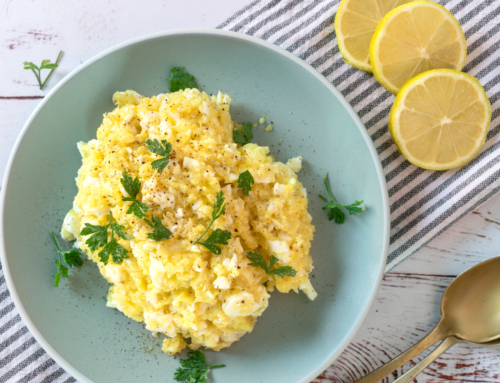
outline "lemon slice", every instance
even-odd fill
[[[359,69],[372,72],[369,56],[369,48],[372,37],[379,23],[386,14],[393,9],[412,0],[342,0],[335,18],[335,30],[338,42],[339,50],[347,63]]]
[[[370,59],[375,78],[387,89],[396,94],[399,90],[408,80],[417,75],[428,70],[444,68],[458,70],[462,70],[465,63],[467,50],[465,36],[458,22],[452,14],[441,5],[428,1],[415,1],[396,8],[387,14],[382,20],[376,30],[370,45]]]
[[[472,159],[485,142],[491,118],[491,105],[483,88],[477,79],[465,73],[453,70],[439,69],[423,73],[407,82],[399,92],[392,107],[389,118],[389,130],[393,139],[401,153],[413,164],[426,169],[437,170],[444,170],[460,166]]]

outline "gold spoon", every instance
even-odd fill
[[[422,360],[399,378],[392,383],[409,383],[421,372],[443,353],[456,344],[465,341],[454,336],[450,336],[444,340],[441,344]],[[486,346],[496,346],[500,345],[500,339],[498,339],[493,341],[485,343],[478,343],[468,342],[468,343]]]
[[[481,263],[465,271],[452,281],[444,293],[441,302],[441,319],[434,329],[418,343],[394,359],[390,362],[357,381],[357,383],[375,383],[381,380],[429,347],[442,339],[453,336],[472,343],[484,343],[493,341],[500,338],[500,256]]]

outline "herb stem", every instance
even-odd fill
[[[40,71],[36,72],[35,69],[31,69],[35,75],[39,84],[40,88],[41,90],[42,88],[42,86],[40,76]]]
[[[59,253],[60,253],[60,249],[56,241],[53,233],[51,229],[50,233],[56,248],[58,252]]]
[[[327,172],[324,178],[324,183],[327,190],[328,195],[331,201],[321,209],[325,210],[329,209],[328,214],[328,218],[330,221],[334,220],[338,224],[342,224],[345,220],[345,215],[340,208],[346,209],[350,215],[354,215],[360,213],[364,211],[360,206],[364,201],[356,201],[349,205],[345,205],[340,203],[336,201],[331,192],[328,183],[328,174]],[[319,197],[326,202],[329,201],[319,193]]]
[[[208,369],[212,369],[217,368],[226,367],[226,365],[218,365],[214,366],[208,366],[207,370]]]
[[[332,195],[329,188],[328,183],[328,173],[327,173],[324,178],[324,182],[328,193],[331,200],[335,201],[335,200]],[[326,199],[325,200],[326,202]]]
[[[112,223],[113,222],[113,218],[111,210],[110,211],[110,220],[111,236],[111,241],[113,241],[114,237],[114,231]]]
[[[56,241],[53,233],[52,230],[50,232],[58,254],[58,262],[56,262],[58,270],[55,277],[54,283],[55,287],[58,287],[59,283],[61,277],[65,277],[63,275],[62,267],[63,268],[62,264],[61,253],[60,249]],[[57,275],[59,275],[59,280],[57,280]]]
[[[42,90],[42,89],[48,80],[51,76],[54,70],[55,70],[55,66],[54,68],[52,68],[45,80],[40,86],[40,90]],[[63,52],[61,49],[55,63],[57,66]],[[40,84],[40,78],[41,77],[37,76],[37,77]]]
[[[193,244],[196,244],[201,243],[199,242],[208,231],[212,225],[214,221],[213,219],[212,221],[204,232]]]

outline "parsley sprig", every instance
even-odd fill
[[[238,181],[238,188],[242,188],[244,195],[248,195],[251,189],[254,184],[254,179],[251,173],[247,170],[239,174]]]
[[[68,268],[62,263],[63,259],[69,267],[78,267],[82,266],[83,262],[81,257],[81,253],[76,249],[72,249],[65,251],[61,251],[55,239],[54,235],[52,231],[50,231],[51,236],[55,246],[58,253],[58,260],[55,262],[57,266],[57,272],[54,279],[54,286],[58,288],[61,278],[66,278],[68,274]]]
[[[176,371],[174,375],[174,379],[178,382],[193,383],[203,383],[207,382],[209,370],[217,368],[226,367],[226,365],[219,365],[211,366],[207,365],[204,355],[202,351],[196,350],[198,351],[189,351],[188,355],[188,359],[180,359],[181,366]]]
[[[64,51],[60,51],[55,63],[51,63],[50,60],[42,60],[40,67],[39,67],[32,62],[24,62],[24,70],[32,70],[36,77],[40,87],[41,91],[52,74],[54,69],[58,67],[58,63],[63,52]],[[41,79],[41,73],[40,73],[42,69],[51,69],[51,70],[46,78],[42,83]]]
[[[134,237],[128,235],[124,232],[125,226],[120,225],[116,222],[113,221],[112,213],[110,210],[110,224],[101,226],[85,223],[85,227],[80,234],[84,236],[92,235],[85,242],[89,247],[91,251],[95,251],[104,246],[104,247],[98,254],[100,258],[100,261],[107,265],[110,254],[114,262],[117,264],[122,263],[124,259],[128,258],[128,250],[119,244],[116,240],[114,236],[115,233],[124,240],[131,239]],[[111,229],[111,241],[108,242],[108,229]]]
[[[146,145],[149,151],[153,153],[165,157],[160,159],[156,160],[151,163],[152,168],[158,171],[159,173],[165,169],[169,162],[169,157],[172,150],[172,145],[168,142],[166,140],[162,140],[161,143],[157,139],[151,140],[146,140]]]
[[[253,137],[252,128],[252,124],[250,123],[242,123],[242,130],[234,129],[233,130],[233,139],[235,143],[242,144],[248,144]]]
[[[157,242],[159,242],[163,240],[168,240],[172,234],[162,223],[161,219],[155,216],[152,216],[152,222],[146,219],[143,220],[146,222],[152,229],[153,227],[153,232],[149,233],[148,233],[147,237]]]
[[[198,86],[194,76],[188,73],[184,73],[186,67],[175,67],[171,69],[171,77],[166,79],[166,81],[169,81],[169,88],[170,92],[174,92],[188,88],[198,88]]]
[[[356,201],[349,205],[343,205],[337,202],[332,195],[329,188],[328,181],[328,172],[324,178],[324,182],[330,199],[330,203],[329,203],[322,208],[322,210],[330,209],[328,213],[328,218],[330,221],[334,220],[338,224],[344,223],[345,219],[345,215],[341,208],[346,209],[350,215],[354,215],[365,211],[359,206],[364,202],[362,201]],[[324,196],[320,195],[318,196],[326,202],[329,202]]]
[[[132,203],[126,213],[127,214],[133,214],[140,219],[146,218],[146,213],[150,207],[141,202],[136,198],[141,188],[141,182],[137,176],[134,180],[125,170],[120,181],[126,192],[128,193],[129,197],[122,198],[122,201],[128,201],[132,202]]]
[[[136,199],[136,197],[139,192],[141,187],[141,183],[138,177],[134,179],[125,171],[120,181],[126,191],[131,196],[122,198],[123,201],[132,201],[132,204],[127,211],[126,214],[133,214],[140,219],[143,219],[154,231],[148,234],[147,237],[157,242],[169,239],[172,234],[162,223],[160,218],[152,216],[152,221],[147,220],[145,212],[149,211],[149,207]]]
[[[273,255],[271,255],[269,267],[263,257],[260,253],[254,252],[247,252],[247,257],[251,262],[251,266],[255,267],[259,267],[263,269],[269,275],[274,275],[278,277],[284,278],[284,276],[295,277],[298,272],[290,266],[285,266],[279,267],[272,269],[275,264],[280,260]]]
[[[202,241],[201,240],[213,224],[220,216],[224,214],[226,206],[224,202],[224,196],[222,191],[216,194],[216,199],[213,204],[212,218],[211,222],[205,231],[194,243],[202,245],[213,253],[218,255],[221,253],[221,249],[219,245],[227,245],[229,240],[232,236],[231,232],[227,230],[222,230],[218,228],[213,231],[206,240]]]

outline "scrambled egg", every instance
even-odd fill
[[[167,335],[162,348],[166,353],[175,354],[187,346],[185,339],[189,337],[191,350],[203,346],[217,351],[228,346],[253,329],[257,318],[268,306],[269,294],[275,287],[281,292],[302,290],[311,300],[317,296],[307,276],[313,268],[309,252],[314,230],[308,211],[306,191],[295,176],[301,167],[301,157],[291,159],[285,164],[273,161],[268,148],[251,143],[242,146],[234,143],[232,134],[237,125],[231,119],[229,111],[231,99],[226,95],[210,96],[194,88],[148,98],[131,91],[114,93],[113,100],[118,108],[106,114],[95,139],[78,145],[84,161],[76,180],[79,191],[63,223],[62,236],[67,240],[76,240],[75,246],[83,250],[98,266],[102,274],[112,286],[109,291],[107,305],[146,325],[147,329]],[[110,210],[115,220],[134,238],[130,240],[117,239],[128,251],[129,258],[117,265],[110,258],[107,266],[99,261],[98,250],[91,252],[80,233],[85,224],[108,225]],[[150,207],[148,218],[155,214],[173,234],[170,239],[159,242],[146,238],[150,228],[144,221],[126,212],[131,203],[122,201],[127,194],[119,182],[124,171],[141,180],[142,188],[137,198]],[[215,221],[213,227],[231,231],[232,237],[218,256],[200,245],[192,245],[210,225],[213,201],[221,190],[227,204],[225,214]],[[297,272],[297,276],[281,278],[266,274],[262,268],[252,267],[246,255],[248,251],[260,252],[269,265],[270,256],[275,255],[279,260],[277,266],[292,266]],[[160,157],[146,149],[146,139],[168,140],[173,148],[168,166],[159,174],[150,163]],[[237,184],[239,173],[250,171],[256,183],[246,197]]]

